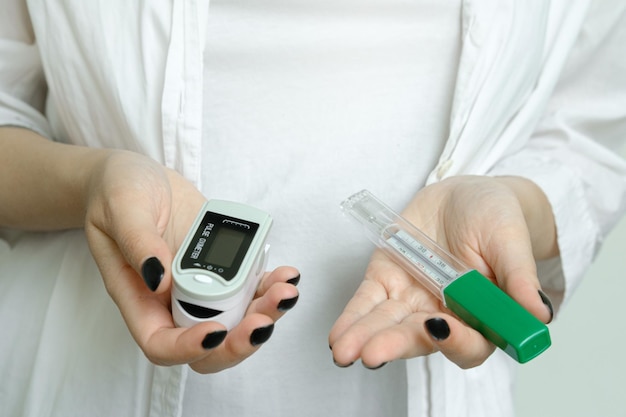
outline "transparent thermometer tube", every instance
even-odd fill
[[[426,236],[418,240],[401,227],[396,222],[381,231],[380,238],[385,240],[378,245],[383,249],[414,276],[419,279],[421,283],[444,302],[443,290],[455,279],[459,276],[463,268],[457,261],[446,254],[441,252],[438,247],[429,244]]]
[[[551,345],[548,328],[480,273],[466,266],[405,219],[367,191],[363,190],[351,196],[341,204],[342,210],[364,227],[369,238],[380,248],[443,302],[449,309],[520,363],[526,362],[537,356]]]

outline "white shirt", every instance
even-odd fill
[[[270,267],[291,263],[301,270],[300,299],[296,308],[277,324],[271,339],[258,353],[235,368],[208,377],[189,372],[185,387],[183,415],[196,416],[208,413],[243,416],[321,415],[398,416],[407,415],[406,371],[402,360],[374,372],[357,363],[348,370],[335,367],[328,346],[329,330],[362,279],[373,245],[340,214],[339,202],[365,186],[401,209],[409,196],[422,187],[445,145],[460,50],[461,28],[460,2],[385,0],[318,1],[270,0],[259,6],[254,1],[212,1],[209,11],[204,55],[201,189],[208,196],[246,202],[266,209],[274,218],[271,243]]]
[[[624,209],[626,169],[622,160],[609,151],[623,141],[626,81],[619,70],[625,6],[577,1],[464,1],[461,22],[461,50],[446,143],[427,182],[462,173],[523,175],[540,184],[555,209],[561,256],[554,274],[542,274],[543,284],[556,296],[569,298],[604,238]],[[202,63],[208,17],[206,4],[190,0],[137,3],[110,1],[104,5],[76,0],[54,4],[41,0],[28,1],[28,13],[19,0],[12,0],[0,20],[0,124],[23,126],[60,140],[83,145],[120,147],[142,152],[175,168],[210,192],[208,180],[203,177],[203,89],[196,88],[204,76]],[[113,304],[107,297],[80,230],[62,233],[3,235],[10,246],[0,245],[0,316],[6,324],[0,350],[9,360],[1,361],[0,374],[6,382],[0,389],[0,410],[3,414],[31,416],[81,414],[175,416],[181,414],[187,378],[187,367],[160,368],[149,365],[129,336]],[[505,356],[495,353],[484,366],[464,372],[438,355],[389,364],[372,375],[396,382],[383,395],[405,401],[409,416],[511,415],[511,363]],[[369,375],[356,366],[345,370],[334,369],[329,356],[306,358],[317,365],[306,370],[329,379],[333,372],[347,379]],[[280,388],[300,388],[308,375],[285,374],[290,379],[273,381]],[[260,361],[269,347],[289,336],[281,331],[280,321],[275,336],[250,362]],[[303,295],[293,318],[307,311],[306,288],[305,279],[316,279],[303,274]],[[237,383],[238,371],[216,376],[225,383]],[[346,401],[356,403],[365,397],[357,390],[345,393]],[[394,204],[410,198],[415,189],[391,196]],[[242,400],[243,409],[256,411],[254,405]],[[297,324],[315,326],[314,317]],[[281,256],[290,257],[285,242],[282,247]],[[406,374],[408,383],[392,377]],[[48,89],[47,100],[42,75],[43,69]],[[284,327],[296,325],[287,316]],[[230,408],[226,414],[246,415]],[[313,398],[323,406],[327,398]],[[262,196],[254,196],[254,201],[263,203]],[[38,44],[31,44],[33,32]]]

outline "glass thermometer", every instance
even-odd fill
[[[542,353],[552,344],[547,326],[531,314],[504,292],[496,285],[477,271],[467,267],[452,255],[439,246],[422,232],[366,190],[362,190],[341,203],[342,210],[363,225],[372,241],[443,302],[445,306],[518,362],[525,363]]]

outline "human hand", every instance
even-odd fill
[[[205,200],[193,186],[178,174],[143,156],[126,151],[112,151],[92,172],[86,204],[85,229],[90,248],[104,280],[106,289],[117,305],[133,337],[150,361],[160,365],[189,364],[196,371],[202,373],[216,372],[235,365],[254,353],[271,335],[274,324],[297,300],[298,292],[294,284],[299,278],[299,272],[293,267],[282,267],[264,275],[255,296],[240,324],[228,332],[217,322],[204,322],[189,328],[175,328],[170,309],[171,267],[174,251],[181,245],[188,230]]]
[[[549,322],[553,313],[549,299],[541,292],[534,260],[556,256],[558,252],[554,222],[549,203],[539,188],[530,181],[517,177],[497,177],[460,176],[451,178],[427,187],[419,192],[404,211],[403,216],[469,266],[491,279],[501,288],[542,321]],[[332,328],[329,338],[335,362],[340,366],[347,366],[360,358],[366,367],[377,368],[394,359],[421,356],[440,351],[463,369],[477,366],[489,357],[495,347],[479,333],[461,321],[432,294],[381,251],[375,251],[368,266],[364,280]]]

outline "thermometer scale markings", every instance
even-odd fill
[[[390,244],[427,275],[432,279],[444,287],[449,284],[458,277],[458,273],[426,247],[403,230],[400,230],[390,235],[388,242]]]

